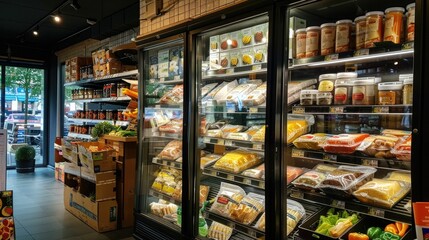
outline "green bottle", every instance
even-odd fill
[[[177,214],[177,223],[180,227],[181,226],[182,220],[182,211],[181,207],[178,207]]]
[[[202,213],[206,207],[207,203],[208,204],[207,200],[203,205],[199,212],[199,235],[203,237],[206,237],[208,234],[208,226],[206,221]]]

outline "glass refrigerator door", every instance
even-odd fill
[[[367,0],[347,2],[328,0],[305,5],[297,5],[287,10],[289,28],[286,32],[291,33],[289,47],[289,64],[285,81],[286,85],[284,107],[290,111],[284,114],[284,157],[283,162],[286,182],[284,186],[287,196],[286,211],[284,215],[285,230],[284,239],[352,239],[349,234],[354,232],[367,233],[371,239],[385,231],[399,236],[389,238],[382,235],[381,239],[414,239],[411,212],[411,163],[416,160],[411,156],[412,102],[413,84],[414,6],[412,1],[373,1]]]
[[[182,130],[183,108],[183,40],[178,40],[169,43],[145,49],[143,53],[144,64],[142,80],[143,84],[143,96],[144,122],[142,131],[143,137],[140,146],[140,160],[141,168],[140,185],[141,189],[139,207],[141,214],[160,224],[170,227],[174,231],[181,232],[179,212],[181,207],[182,197]]]
[[[196,48],[197,86],[198,111],[197,124],[198,147],[196,154],[198,172],[199,202],[201,207],[200,216],[199,236],[214,239],[229,239],[256,238],[264,236],[265,222],[264,214],[265,204],[264,148],[265,142],[267,72],[268,22],[268,15],[264,15],[205,32],[197,36]],[[214,200],[209,203],[205,200]]]

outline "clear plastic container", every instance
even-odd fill
[[[402,82],[397,81],[399,82],[388,82],[380,83],[378,84],[379,94],[379,104],[382,105],[391,105],[402,104],[402,94],[403,86]]]
[[[378,84],[381,83],[381,79],[382,81],[381,77],[375,77],[374,80],[374,86],[375,100],[375,104],[377,104],[378,106],[379,102],[379,95]]]
[[[411,3],[406,6],[407,11],[406,16],[407,17],[406,24],[407,29],[406,30],[406,41],[414,41],[415,23],[415,3]]]
[[[298,59],[305,58],[306,52],[306,29],[304,28],[300,29],[297,29],[296,32],[296,58]]]
[[[316,95],[317,97],[318,90],[301,90],[300,97],[300,104],[303,105],[307,105],[305,106],[312,105],[316,105]]]
[[[374,12],[369,12],[364,16],[366,16],[366,20],[367,30],[365,36],[365,48],[369,48],[374,47],[374,43],[383,41],[383,19],[384,13],[380,11],[372,11]]]
[[[352,99],[352,104],[355,105],[373,105],[375,100],[374,85],[374,78],[370,79],[372,78],[360,79],[359,78],[353,82]]]
[[[413,104],[413,78],[411,77],[404,80],[403,91],[403,104]]]
[[[402,36],[403,28],[403,14],[405,10],[404,8],[400,7],[390,7],[392,8],[387,8],[385,11],[385,20],[384,37],[384,41],[390,41],[397,44],[401,43],[403,38]]]
[[[335,83],[335,87],[334,102],[335,105],[344,105],[351,104],[352,100],[352,80],[350,79],[337,79]]]
[[[317,94],[317,105],[332,105],[332,103],[333,97],[331,92],[320,92],[318,93]]]
[[[319,76],[319,86],[318,88],[319,92],[330,92],[332,95],[334,92],[334,84],[337,77],[337,75],[335,74],[323,74]]]
[[[327,55],[332,54],[335,52],[335,48],[336,30],[336,24],[334,23],[326,23],[321,25],[321,55],[323,56]]]
[[[365,36],[367,29],[366,20],[366,16],[361,16],[356,18],[355,17],[356,33],[356,41],[355,39],[356,44],[355,45],[357,50],[365,48]]]
[[[336,31],[335,52],[337,53],[346,52],[351,50],[350,47],[351,39],[352,27],[353,23],[352,20],[344,19],[346,20],[340,20],[336,22]]]
[[[305,56],[308,57],[320,56],[320,36],[321,28],[318,26],[312,26],[307,28],[306,29],[306,52]]]

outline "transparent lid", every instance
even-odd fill
[[[330,92],[321,92],[317,93],[317,98],[332,98],[332,93]]]
[[[361,21],[365,21],[366,20],[366,16],[358,16],[360,17],[356,17],[354,21],[356,22],[354,23]]]
[[[334,73],[330,74],[323,74],[319,76],[319,81],[326,80],[335,80],[337,77],[338,76]]]
[[[400,7],[390,7],[392,8],[387,8],[385,11],[385,13],[394,12],[399,12],[403,13],[405,10],[404,8]]]
[[[374,84],[375,79],[373,78],[359,78],[353,81],[353,85],[357,86],[368,85],[374,85],[375,83]]]
[[[407,84],[413,84],[413,78],[408,78],[404,79],[404,85]]]
[[[366,13],[365,17],[366,16],[377,15],[379,15],[383,16],[385,14],[381,11],[374,11]]]
[[[403,84],[404,83],[397,81],[399,82],[389,82],[379,83],[378,85],[378,89],[381,90],[402,90]]]
[[[337,79],[335,82],[335,87],[346,86],[352,86],[352,80],[348,79]]]
[[[301,95],[306,94],[313,94],[314,95],[318,93],[318,90],[301,90]]]
[[[415,3],[410,3],[412,4],[408,4],[406,7],[406,8],[408,11],[412,8],[415,8]]]
[[[340,20],[336,22],[337,26],[339,24],[351,24],[354,22],[352,20],[346,19],[342,19],[344,20]]]
[[[337,79],[342,78],[357,78],[357,73],[355,72],[339,72],[336,77]]]
[[[306,30],[307,31],[312,31],[316,30],[320,31],[320,27],[318,26],[309,26],[311,27],[307,27]]]
[[[380,83],[382,79],[380,78],[382,77],[376,77],[375,76],[374,81],[376,84]]]
[[[325,23],[320,26],[321,28],[328,27],[334,27],[337,25],[334,23]]]
[[[300,28],[302,29],[298,29],[297,28],[296,33],[305,32],[306,32],[306,28]]]

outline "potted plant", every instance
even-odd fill
[[[18,173],[25,173],[34,172],[35,162],[35,156],[36,154],[34,148],[30,146],[23,146],[19,148],[18,148],[15,155],[16,163],[16,169]]]

